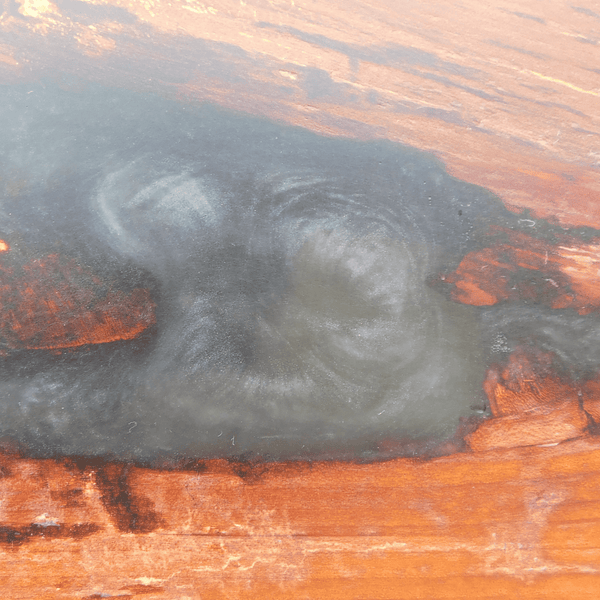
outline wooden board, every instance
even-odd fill
[[[0,532],[0,579],[5,597],[18,598],[254,598],[265,596],[276,598],[536,598],[595,598],[598,590],[600,507],[600,441],[584,439],[552,447],[535,447],[452,456],[425,461],[403,459],[368,465],[345,463],[298,463],[255,466],[217,461],[188,465],[186,470],[146,470],[121,464],[62,461],[35,461],[2,457],[2,528]]]
[[[597,202],[600,192],[598,103],[600,96],[600,12],[593,2],[532,1],[526,4],[504,0],[483,7],[479,2],[442,0],[431,3],[385,2],[233,1],[164,3],[122,0],[67,3],[26,0],[7,0],[1,22],[0,73],[4,82],[51,77],[76,87],[83,80],[94,80],[172,95],[186,101],[212,101],[236,109],[307,127],[328,134],[364,138],[384,137],[436,153],[455,176],[490,188],[512,206],[530,208],[536,215],[553,216],[566,225],[599,225]]]
[[[489,393],[505,409],[469,438],[473,450],[427,461],[403,459],[364,465],[345,462],[258,464],[213,461],[149,470],[117,462],[25,459],[7,449],[0,459],[0,589],[6,598],[342,598],[596,598],[600,583],[599,448],[588,426],[597,409],[595,382],[583,390],[564,390],[551,377],[521,388],[493,373],[486,380],[496,382]],[[49,78],[74,91],[89,81],[163,94],[185,103],[210,102],[333,135],[363,139],[386,138],[435,153],[455,176],[491,189],[511,208],[533,222],[542,217],[566,227],[600,227],[600,9],[589,0],[578,3],[498,0],[491,6],[473,1],[397,2],[225,1],[201,2],[4,0],[0,24],[0,82],[13,84]],[[496,276],[524,263],[550,277],[565,276],[575,292],[572,298],[551,297],[582,312],[597,309],[596,276],[600,245],[577,240],[545,248],[525,236],[467,257],[453,276],[458,301],[481,305],[507,300]],[[481,265],[495,268],[495,277],[483,278]]]

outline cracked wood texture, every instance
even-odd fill
[[[549,376],[538,381],[490,370],[485,383],[495,417],[467,436],[470,451],[425,461],[402,459],[363,465],[346,462],[250,464],[221,461],[194,462],[150,470],[119,462],[26,459],[7,448],[0,457],[0,590],[5,598],[390,598],[597,598],[600,581],[600,441],[588,433],[590,419],[600,420],[599,381],[587,381],[582,390],[565,390]],[[165,2],[149,0],[3,0],[0,21],[0,82],[9,84],[52,78],[73,89],[86,80],[158,93],[192,103],[207,101],[320,132],[362,139],[386,138],[435,153],[454,176],[492,189],[513,211],[525,211],[523,219],[545,218],[567,227],[600,227],[600,10],[594,2],[529,1],[344,2],[232,0]],[[555,247],[522,234],[467,256],[447,280],[456,301],[482,306],[527,296],[559,309],[568,306],[584,314],[597,309],[600,244],[567,238]],[[503,285],[499,275],[519,268],[540,272],[555,284],[552,293]],[[143,317],[114,333],[122,338],[153,321],[152,307],[138,297],[127,300]],[[105,323],[101,306],[89,319]],[[530,358],[516,357],[521,371]]]

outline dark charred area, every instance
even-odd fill
[[[254,484],[278,462],[342,461],[363,463],[401,456],[431,458],[465,450],[464,436],[489,412],[482,386],[487,370],[523,345],[554,353],[553,369],[580,368],[577,333],[600,311],[600,293],[591,276],[599,231],[586,227],[569,229],[526,210],[512,212],[493,193],[451,176],[439,160],[399,144],[330,138],[209,107],[184,107],[159,96],[130,94],[96,85],[76,93],[51,86],[3,89],[6,141],[0,144],[0,160],[8,174],[2,182],[4,224],[0,230],[0,383],[3,433],[27,445],[29,457],[91,456],[84,469],[102,457],[95,475],[104,505],[121,531],[148,532],[162,523],[148,499],[133,496],[128,481],[131,466],[202,473],[209,459],[225,458],[236,477]],[[587,337],[589,379],[600,369],[600,356],[592,356],[600,325]],[[78,506],[77,493],[71,490],[61,501]],[[23,150],[37,138],[42,142],[33,154]],[[85,123],[86,142],[78,136]]]
[[[83,491],[80,487],[75,489],[53,490],[50,491],[50,495],[51,499],[57,501],[66,508],[81,508],[85,506],[85,502],[83,500]]]
[[[121,590],[127,593],[112,595],[101,593],[103,594],[93,594],[82,598],[82,600],[94,600],[115,598],[128,599],[149,594],[156,594],[164,592],[166,590],[160,586],[150,585],[143,585],[139,584],[125,587]]]
[[[153,502],[147,498],[133,493],[127,479],[131,468],[128,464],[114,462],[105,464],[98,469],[95,474],[95,480],[101,492],[101,500],[106,510],[119,530],[123,532],[136,533],[148,533],[164,525],[163,520],[159,514],[155,511]]]
[[[246,455],[242,455],[227,460],[234,474],[246,483],[251,484],[260,481],[265,474],[269,472],[269,463],[265,462],[263,459]]]
[[[74,260],[58,254],[53,254],[29,259],[25,262],[19,252],[12,251],[1,254],[0,262],[0,276],[3,284],[0,289],[0,301],[4,307],[0,321],[0,349],[5,355],[11,351],[26,349],[55,351],[80,346],[135,338],[140,333],[157,322],[154,313],[155,306],[147,289],[136,288],[129,293],[125,293],[99,278],[91,271]]]
[[[12,470],[8,466],[4,464],[0,464],[0,479],[10,478],[13,474]]]
[[[71,525],[58,524],[54,525],[43,525],[32,523],[31,525],[20,527],[0,526],[0,544],[5,547],[10,548],[17,548],[30,541],[41,538],[45,540],[62,539],[67,539],[80,540],[101,531],[102,528],[98,525],[93,523],[82,523]]]

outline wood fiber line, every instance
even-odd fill
[[[251,464],[221,460],[174,464],[152,470],[124,464],[89,460],[31,460],[7,451],[0,455],[0,594],[6,598],[153,598],[192,599],[294,598],[597,599],[600,582],[600,441],[589,433],[600,420],[599,380],[584,381],[575,398],[550,376],[531,382],[510,372],[511,365],[497,365],[487,373],[486,391],[495,408],[490,430],[480,429],[467,435],[472,451],[421,462],[405,459],[363,465],[346,462]],[[91,81],[158,93],[191,103],[208,101],[320,132],[363,139],[385,138],[436,153],[454,176],[489,188],[532,223],[541,216],[563,226],[600,227],[599,117],[600,9],[592,2],[498,0],[491,5],[472,0],[424,2],[263,2],[259,0],[169,3],[126,0],[83,2],[5,0],[0,9],[0,84],[15,84],[51,77],[73,91]],[[571,307],[582,314],[598,310],[597,240],[562,239],[552,243],[521,236],[490,240],[489,248],[468,255],[444,283],[455,300],[480,306],[526,298],[556,309]],[[545,445],[497,449],[496,429],[504,423],[520,443],[531,431],[526,413],[548,402],[559,419],[537,414]],[[135,333],[154,322],[148,296],[119,296],[120,318],[137,309],[142,316],[121,330]],[[43,347],[65,347],[65,331]],[[31,335],[14,343],[21,348],[35,345]],[[7,257],[8,244],[0,239],[0,254]],[[103,338],[93,326],[87,339]]]
[[[6,475],[1,481],[3,502],[0,547],[0,589],[4,597],[27,598],[33,589],[39,598],[145,597],[150,598],[255,598],[265,594],[275,598],[457,598],[466,597],[505,598],[515,594],[525,598],[565,598],[575,590],[580,598],[592,598],[597,587],[600,552],[598,530],[600,519],[600,441],[591,437],[550,447],[533,447],[453,456],[425,461],[403,459],[373,464],[331,463],[262,464],[256,478],[241,477],[233,464],[222,460],[206,461],[204,471],[153,470],[99,462],[32,461],[5,454],[0,458]],[[131,517],[152,501],[152,526],[136,528]],[[30,494],[30,490],[82,490],[70,507],[59,494]],[[75,525],[82,515],[94,516],[87,524]]]

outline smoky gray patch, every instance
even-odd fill
[[[310,69],[306,68],[303,71],[303,78],[304,88],[307,94],[309,100],[322,100],[328,98],[333,99],[337,102],[343,99],[347,102],[358,101],[358,96],[348,84],[341,84],[334,82],[328,73],[322,70],[314,68]]]
[[[521,146],[538,150],[542,149],[542,145],[529,139],[527,139],[511,135],[507,137],[513,142]]]
[[[408,65],[421,66],[438,70],[450,74],[456,75],[473,80],[479,80],[481,75],[480,70],[441,59],[436,55],[428,52],[409,47],[398,45],[392,45],[373,50],[379,52],[382,57],[381,64],[404,64]]]
[[[560,109],[571,113],[581,117],[586,117],[585,113],[582,112],[570,106],[560,103],[544,101],[534,101],[538,104],[543,105],[541,106],[555,107]]]
[[[130,25],[134,23],[138,20],[136,16],[123,8],[111,6],[104,6],[94,5],[78,0],[57,0],[56,4],[61,10],[62,14],[82,23],[96,24],[103,21],[116,21],[122,24]]]
[[[545,56],[535,52],[514,46],[506,44],[497,40],[487,40],[487,43],[491,45],[510,50],[523,54],[537,58],[543,60],[546,58]]]
[[[215,77],[219,80],[234,84],[242,82],[246,84],[260,86],[263,94],[271,88],[279,93],[287,93],[288,86],[262,81],[253,83],[248,81],[247,75],[250,64],[256,66],[252,56],[236,45],[192,38],[188,36],[159,34],[149,24],[135,22],[136,34],[132,34],[126,22],[135,16],[118,7],[103,7],[81,3],[93,10],[99,10],[98,20],[102,21],[103,11],[108,10],[107,19],[113,18],[127,25],[118,34],[119,43],[125,47],[136,46],[137,52],[109,52],[102,56],[103,70],[109,74],[114,85],[125,88],[134,87],[139,90],[147,90],[158,79],[166,83],[187,83],[190,79],[190,73],[198,72],[207,77]],[[80,76],[74,74],[89,73],[94,69],[84,56],[69,73],[57,71],[54,59],[58,57],[79,55],[78,42],[76,38],[66,38],[59,32],[50,32],[34,45],[18,46],[15,34],[7,31],[5,41],[19,47],[17,59],[23,62],[29,61],[32,66],[32,79],[44,80],[51,79],[53,83],[64,87],[65,80],[71,80],[67,85],[72,92],[87,86],[86,75]],[[91,19],[83,15],[72,15],[75,22],[80,20],[85,27]],[[163,50],[159,56],[154,52],[157,42]],[[14,18],[25,19],[17,10]],[[74,10],[78,10],[79,6],[73,5]],[[122,10],[126,12],[113,13]]]
[[[143,286],[156,306],[156,324],[136,339],[53,353],[23,349],[0,358],[0,428],[41,455],[109,455],[146,461],[158,457],[267,456],[272,459],[336,455],[373,457],[381,440],[402,439],[407,453],[453,438],[461,419],[472,416],[474,406],[482,406],[485,342],[480,309],[452,303],[429,284],[431,278],[458,266],[464,255],[489,243],[489,226],[518,227],[517,221],[491,193],[448,176],[440,162],[418,151],[388,142],[358,142],[326,137],[206,106],[182,105],[157,97],[89,86],[75,92],[48,85],[0,88],[0,169],[2,239],[23,254],[23,264],[52,252],[76,258],[92,274],[126,291]]]
[[[381,101],[381,95],[377,92],[373,90],[371,90],[367,95],[367,101],[372,104],[379,104]]]
[[[598,131],[594,131],[580,127],[580,126],[573,124],[572,123],[571,128],[575,131],[579,131],[577,132],[583,133],[587,135],[598,136],[600,136],[600,132]]]
[[[433,73],[422,73],[419,75],[426,79],[429,79],[443,84],[448,86],[457,88],[484,99],[493,101],[499,103],[504,103],[504,100],[498,95],[492,95],[480,89],[473,88],[453,81],[446,76]]]
[[[513,11],[510,13],[520,18],[531,20],[537,22],[541,24],[545,24],[546,22],[543,18],[532,15],[525,13]]]
[[[516,305],[489,309],[484,312],[484,322],[486,334],[495,340],[491,347],[500,348],[502,352],[511,352],[521,346],[536,348],[553,355],[556,369],[564,375],[575,380],[582,380],[596,375],[600,364],[600,348],[598,344],[600,337],[600,324],[596,315],[580,315],[574,310],[554,310],[537,306]]]
[[[455,111],[425,107],[418,110],[418,112],[426,115],[429,117],[453,124],[462,126],[467,124],[458,111]]]
[[[415,48],[396,44],[392,44],[385,46],[374,46],[364,47],[350,44],[319,34],[308,33],[292,27],[286,27],[266,22],[259,22],[257,26],[291,34],[295,37],[311,44],[337,51],[347,55],[351,61],[365,61],[382,65],[410,67],[421,67],[447,72],[470,79],[479,79],[481,72],[477,69],[441,59],[435,54]]]
[[[573,10],[581,14],[592,17],[598,19],[600,19],[600,14],[597,13],[586,7],[572,6]]]

